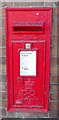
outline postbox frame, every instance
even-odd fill
[[[7,95],[8,97],[7,97],[7,110],[8,110],[8,112],[12,112],[13,111],[14,112],[15,111],[15,112],[26,112],[26,107],[25,108],[23,107],[23,109],[20,107],[20,110],[18,106],[15,110],[15,105],[13,106],[13,98],[11,97],[11,104],[10,104],[10,99],[9,99],[10,96],[9,96],[9,92],[10,92],[11,86],[9,85],[9,67],[8,64],[9,64],[9,57],[8,57],[8,51],[9,49],[8,49],[8,22],[7,21],[8,20],[8,11],[13,11],[13,10],[16,11],[16,10],[19,11],[19,10],[22,11],[22,10],[34,10],[35,12],[36,10],[43,10],[43,11],[46,11],[46,10],[49,11],[50,10],[51,13],[51,16],[52,16],[52,8],[6,8],[5,16],[6,15],[6,20],[5,21],[6,21],[6,72],[7,72]],[[45,100],[44,100],[44,107],[42,108],[42,107],[39,108],[36,110],[35,107],[32,108],[30,109],[27,108],[27,112],[42,112],[45,113],[48,112],[48,101],[49,101],[49,78],[51,78],[48,76],[48,80],[46,84],[48,86],[46,87],[47,95],[46,94],[44,98],[45,98]],[[47,69],[47,72],[51,71],[49,69],[50,68],[50,49],[49,49],[49,54],[48,57],[49,57],[49,61],[48,61],[49,62],[49,68]],[[11,96],[13,96],[13,90],[12,90],[12,95]],[[45,97],[47,96],[47,102]],[[9,51],[12,52],[12,50]],[[50,43],[48,43],[50,45]],[[45,105],[47,106],[45,107]],[[50,37],[51,37],[51,34]],[[28,43],[26,42],[26,43]],[[48,88],[48,90],[47,89]],[[11,78],[12,79],[12,78]],[[46,81],[45,82],[46,82]],[[10,89],[9,89],[10,88]],[[12,107],[13,106],[13,107]],[[33,109],[34,108],[34,109]]]

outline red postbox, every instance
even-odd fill
[[[11,112],[13,111],[22,112],[48,112],[49,94],[49,88],[50,70],[50,52],[51,34],[51,30],[52,12],[52,8],[6,8],[6,56],[7,74],[7,110]]]

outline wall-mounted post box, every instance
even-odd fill
[[[50,51],[51,33],[52,9],[50,8],[6,8],[6,55],[7,73],[7,98],[8,96],[7,103],[7,110],[11,112],[13,111],[25,112],[48,112],[49,94],[49,86],[50,68]]]

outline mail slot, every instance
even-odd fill
[[[23,32],[28,33],[32,32],[31,33],[35,32],[36,33],[43,33],[44,31],[44,22],[42,21],[38,22],[32,22],[34,23],[30,22],[24,22],[26,23],[22,22],[18,22],[18,24],[16,23],[14,23],[13,28],[13,32],[16,33],[22,33]]]
[[[6,8],[6,60],[7,84],[7,111],[10,112],[48,112],[49,104],[49,88],[50,70],[50,52],[51,34],[51,30],[52,12],[52,8]]]

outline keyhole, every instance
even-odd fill
[[[19,80],[20,82],[20,77]]]

